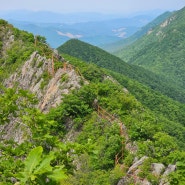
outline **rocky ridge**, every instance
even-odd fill
[[[131,165],[126,174],[122,179],[120,179],[117,185],[128,185],[131,183],[132,183],[140,185],[151,185],[153,184],[146,179],[148,178],[141,178],[139,174],[140,174],[141,170],[142,169],[140,169],[143,164],[148,158],[147,156],[143,156],[143,157],[139,159],[135,158],[132,165]],[[158,185],[170,185],[168,178],[168,175],[176,170],[176,165],[169,164],[166,168],[163,163],[152,163],[150,167],[151,171],[151,174],[158,179]]]
[[[25,62],[21,68],[20,68],[7,79],[4,82],[5,87],[10,88],[17,86],[22,89],[27,90],[34,94],[38,100],[38,104],[35,106],[39,109],[44,113],[48,112],[50,108],[55,107],[61,103],[63,98],[65,94],[69,94],[72,90],[81,88],[81,84],[84,79],[77,72],[75,68],[70,65],[70,67],[62,68],[57,69],[53,75],[52,70],[52,59],[47,59],[39,54],[35,50],[31,55],[29,59]],[[12,139],[18,143],[22,143],[26,139],[24,135],[31,135],[29,134],[25,134],[30,132],[28,128],[22,123],[16,119],[12,119],[11,122],[0,127],[2,133],[2,139]]]
[[[52,72],[52,61],[51,59],[47,59],[36,52],[34,52],[30,57],[30,59],[25,62],[21,69],[19,69],[7,79],[6,79],[4,83],[7,88],[13,87],[17,83],[19,87],[23,89],[28,90],[32,93],[35,94],[39,102],[37,106],[41,111],[46,112],[52,107],[56,107],[57,105],[61,103],[64,94],[68,94],[71,91],[75,89],[79,89],[81,87],[80,83],[81,83],[82,78],[76,73],[75,68],[70,68],[63,69],[65,68],[61,68],[57,69],[53,75]]]

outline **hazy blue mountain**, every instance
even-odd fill
[[[114,18],[121,17],[117,15],[106,15],[99,13],[62,13],[64,12],[58,13],[46,11],[36,11],[20,10],[16,10],[14,11],[10,11],[2,12],[0,13],[0,17],[6,19],[10,20],[11,19],[21,21],[27,21],[37,23],[76,23],[81,22],[96,21],[100,21]]]
[[[12,11],[1,11],[0,13],[0,17],[7,20],[14,19],[12,20],[25,21],[41,23],[49,23],[47,22],[54,23],[77,23],[82,22],[97,21],[101,21],[126,17],[135,17],[139,15],[144,15],[154,18],[161,14],[162,12],[158,10],[146,12],[140,12],[128,15],[120,14],[115,14],[117,13],[111,14],[106,14],[94,12],[87,12],[79,13],[81,12],[71,13],[58,12],[42,11],[37,11],[19,10],[16,10]]]
[[[4,18],[12,24],[20,29],[25,30],[31,32],[36,35],[41,35],[46,37],[48,42],[51,47],[55,48],[59,46],[68,40],[74,38],[76,38],[94,45],[99,46],[115,42],[128,37],[132,35],[142,27],[151,21],[155,18],[155,14],[148,14],[126,17],[123,18],[123,15],[109,15],[93,13],[85,13],[67,14],[63,14],[48,12],[41,12],[19,11],[17,12],[12,12],[0,13],[0,17]]]

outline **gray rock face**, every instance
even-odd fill
[[[168,175],[173,172],[175,171],[176,167],[176,165],[169,164],[165,171],[163,175]]]
[[[53,75],[52,72],[52,60],[41,56],[36,52],[34,52],[31,56],[29,60],[25,62],[20,71],[18,71],[10,76],[10,78],[6,80],[4,84],[5,84],[6,87],[13,87],[15,83],[18,83],[19,87],[30,91],[37,96],[39,102],[37,106],[40,109],[44,112],[47,112],[51,107],[55,107],[59,104],[61,103],[64,94],[68,94],[71,90],[80,88],[80,82],[81,78],[76,72],[74,68],[64,70],[63,68],[59,68]],[[49,80],[47,81],[45,86],[41,88],[42,84],[46,81],[43,74],[46,74],[49,73]],[[62,81],[62,77],[65,75],[67,79]]]
[[[161,179],[159,185],[170,185],[170,184],[167,177],[168,175],[176,170],[176,165],[169,164],[167,168],[165,170],[164,174],[163,174]]]
[[[132,166],[129,169],[126,175],[126,176],[119,180],[118,184],[116,185],[127,185],[131,184],[146,185],[152,185],[151,181],[150,183],[145,177],[144,179],[139,177],[140,168],[139,168],[148,157],[147,156],[143,156],[142,158],[138,160],[138,159],[134,161]],[[166,168],[163,164],[159,163],[152,163],[151,168],[151,173],[159,179],[159,185],[170,185],[169,182],[168,178],[167,178],[169,174],[176,170],[176,165],[171,165],[171,164]]]
[[[128,185],[128,179],[127,178],[123,178],[120,180],[119,181],[117,185]]]
[[[82,86],[80,84],[82,77],[77,74],[75,68],[71,66],[70,68],[60,68],[53,74],[52,64],[52,60],[41,56],[35,51],[30,57],[30,59],[25,62],[21,69],[19,69],[7,79],[5,80],[4,84],[7,88],[11,88],[16,84],[21,88],[27,90],[36,95],[38,99],[38,104],[35,106],[45,113],[48,112],[50,108],[55,107],[62,102],[63,95],[70,93],[73,89],[78,89]],[[31,135],[29,130],[24,123],[20,123],[17,119],[12,119],[10,123],[3,126],[0,126],[0,130],[2,134],[1,139],[12,139],[18,143],[22,143],[26,139],[24,135]],[[47,80],[45,77],[47,74]]]
[[[152,173],[157,176],[161,175],[162,171],[166,168],[165,167],[163,164],[159,163],[153,163],[152,166]]]
[[[31,135],[32,135],[30,130],[28,126],[22,123],[17,120],[12,120],[11,122],[4,125],[0,125],[1,136],[0,139],[3,140],[8,140],[12,139],[13,140],[17,143],[20,144],[25,140],[30,139]]]
[[[136,161],[129,169],[127,173],[128,174],[130,174],[136,170],[139,166],[143,164],[143,163],[148,157],[147,156],[143,156],[140,160]]]

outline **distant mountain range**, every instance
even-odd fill
[[[59,13],[47,11],[37,11],[19,10],[10,11],[1,11],[0,13],[0,17],[7,20],[14,20],[27,22],[42,23],[65,23],[70,24],[74,23],[91,22],[102,21],[120,18],[135,17],[139,15],[145,15],[154,18],[163,13],[163,11],[159,10],[150,11],[133,13],[128,15],[113,13],[115,14],[106,14],[94,12],[86,12],[80,13],[82,12],[70,13],[65,13],[63,12]]]
[[[152,12],[145,14],[138,15],[127,17],[123,17],[123,15],[109,15],[94,13],[85,13],[67,14],[63,14],[48,12],[39,12],[21,11],[16,12],[10,12],[0,13],[0,17],[6,19],[12,24],[20,29],[25,30],[31,32],[36,35],[41,35],[46,37],[48,42],[51,47],[55,48],[59,46],[68,40],[72,38],[77,38],[81,40],[97,46],[107,45],[107,44],[118,41],[122,39],[130,36],[140,29],[142,27],[154,19],[159,12],[153,13]]]

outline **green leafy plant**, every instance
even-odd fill
[[[51,154],[45,155],[43,153],[43,148],[40,146],[37,147],[31,150],[28,156],[24,162],[24,166],[25,166],[23,171],[19,172],[16,176],[18,179],[21,185],[30,184],[36,184],[34,183],[41,184],[50,184],[55,182],[56,185],[57,183],[61,181],[59,180],[66,179],[67,177],[63,168],[63,166],[57,167],[58,166],[52,167],[51,165],[52,159],[53,161],[55,157],[53,152],[49,153]]]
[[[43,71],[42,78],[43,80],[40,85],[40,88],[43,90],[45,86],[50,82],[48,81],[52,78],[51,77],[47,71],[45,71],[44,73]]]

